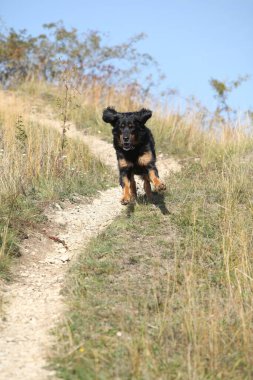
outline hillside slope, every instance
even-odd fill
[[[122,212],[123,206],[119,204],[120,188],[116,187],[100,192],[100,196],[90,203],[81,203],[74,205],[68,202],[64,202],[48,209],[45,214],[47,216],[48,222],[41,233],[37,232],[33,237],[33,232],[21,247],[22,256],[15,268],[15,282],[5,286],[6,295],[4,298],[6,303],[4,320],[1,328],[0,345],[0,368],[2,376],[13,379],[46,379],[50,376],[55,377],[54,373],[45,369],[47,364],[46,359],[51,347],[53,340],[50,336],[50,331],[55,325],[64,308],[62,301],[61,291],[65,273],[74,255],[82,249],[92,237],[97,235],[111,223],[114,218]],[[72,125],[67,137],[75,138],[89,144],[90,150],[106,164],[116,168],[115,154],[111,145],[95,137],[85,136]],[[167,175],[171,171],[178,171],[180,167],[175,160],[171,159],[160,162],[161,175]],[[41,118],[34,120],[34,115],[32,119],[42,125],[46,125],[59,130],[61,125],[56,121]],[[15,366],[11,365],[15,360]]]

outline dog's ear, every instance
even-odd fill
[[[113,125],[117,120],[118,119],[118,115],[117,111],[113,108],[109,107],[107,107],[103,112],[102,118],[104,122],[109,123]]]
[[[148,119],[151,118],[152,114],[152,111],[147,109],[144,109],[144,108],[140,110],[137,114],[137,118],[140,122],[141,124],[145,124]]]

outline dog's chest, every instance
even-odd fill
[[[129,157],[129,155],[128,155],[124,157],[126,158],[119,159],[119,167],[122,168],[126,168],[131,170],[134,174],[138,174],[141,175],[146,173],[147,171],[147,166],[149,162],[147,157],[136,155]]]

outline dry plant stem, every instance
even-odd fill
[[[66,138],[67,126],[66,128],[67,120],[68,111],[69,97],[69,87],[67,83],[65,81],[64,89],[65,87],[65,93],[63,105],[63,111],[62,109],[63,117],[62,135],[62,146],[61,144],[62,152],[63,152],[66,142]]]

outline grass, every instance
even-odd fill
[[[172,175],[169,179],[169,192],[166,196],[165,203],[169,209],[169,214],[161,213],[161,208],[139,203],[130,218],[124,213],[103,233],[91,242],[87,250],[81,254],[78,261],[70,271],[65,291],[68,308],[64,322],[56,332],[59,344],[53,362],[60,378],[67,379],[211,379],[251,379],[253,375],[253,284],[252,233],[253,227],[252,210],[253,188],[252,182],[253,164],[242,155],[239,149],[238,154],[225,151],[223,157],[208,163],[206,159],[187,164],[180,174]]]
[[[184,168],[180,174],[173,175],[168,179],[169,191],[164,200],[157,198],[157,205],[147,205],[140,201],[133,212],[126,212],[97,238],[92,240],[70,271],[65,289],[65,297],[68,307],[63,323],[56,331],[58,343],[54,348],[53,365],[62,379],[150,379],[231,380],[253,378],[253,313],[252,232],[253,228],[252,209],[253,190],[252,181],[252,133],[242,125],[219,125],[219,129],[212,127],[203,130],[203,115],[198,109],[187,115],[172,111],[165,112],[157,107],[153,120],[150,124],[155,136],[158,151],[186,158]],[[120,95],[113,89],[103,88],[103,84],[94,84],[86,88],[82,94],[68,93],[67,109],[64,105],[64,91],[44,84],[32,84],[24,84],[20,92],[35,99],[37,110],[53,109],[55,116],[72,120],[81,128],[110,140],[111,130],[101,122],[101,111],[105,106],[113,105],[121,111],[151,106],[148,100],[141,105],[131,94]],[[53,191],[58,177],[52,176],[51,184]],[[22,143],[22,128],[18,132]]]
[[[203,122],[206,116],[204,112],[201,108],[194,108],[190,111],[180,112],[174,109],[166,109],[159,104],[151,103],[150,99],[145,99],[141,104],[138,100],[138,96],[129,90],[123,94],[117,92],[115,89],[96,82],[88,84],[81,93],[69,85],[68,90],[68,101],[67,118],[73,122],[80,129],[85,131],[86,133],[98,135],[105,140],[112,142],[111,127],[103,122],[101,117],[103,109],[109,105],[114,106],[117,110],[122,112],[132,110],[137,110],[144,107],[153,109],[153,116],[148,123],[148,126],[152,131],[154,135],[158,152],[183,158],[188,157],[196,157],[204,156],[209,159],[213,159],[214,156],[221,156],[224,149],[232,151],[234,150],[238,151],[239,147],[244,150],[246,144],[252,146],[252,138],[249,139],[249,135],[246,126],[242,125],[215,124],[214,120],[210,126],[203,129]],[[59,87],[50,85],[43,82],[27,82],[18,88],[18,93],[23,97],[33,98],[38,112],[45,113],[45,107],[52,115],[52,111],[57,119],[63,119],[63,113],[65,98],[65,86]]]
[[[1,174],[0,183],[0,278],[9,278],[10,256],[18,255],[20,242],[25,235],[27,228],[34,228],[39,223],[43,221],[42,211],[49,202],[62,200],[66,198],[73,199],[75,194],[91,197],[95,195],[97,190],[102,190],[115,183],[115,177],[103,164],[91,156],[87,147],[79,141],[70,139],[54,130],[29,121],[29,116],[33,111],[33,103],[32,99],[24,101],[12,94],[0,92],[0,170]]]

